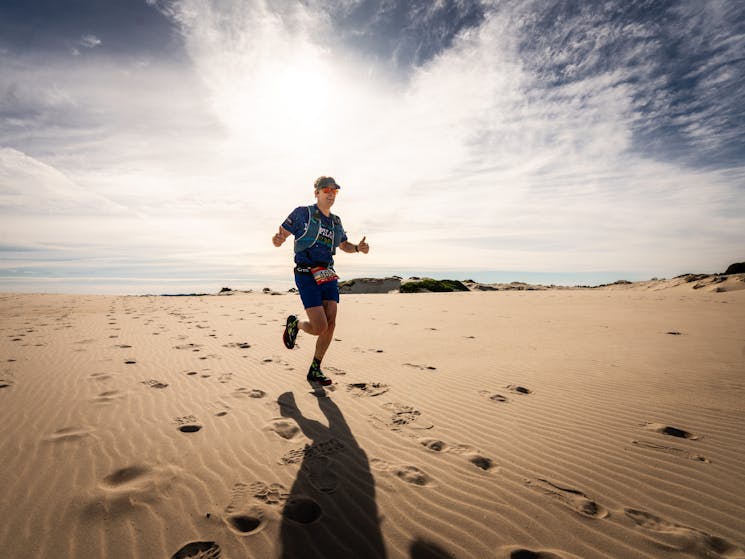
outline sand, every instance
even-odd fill
[[[0,294],[0,423],[4,427],[0,447],[0,556],[11,558],[414,558],[608,558],[745,558],[745,290],[715,292],[681,284],[668,289],[638,288],[343,296],[334,342],[323,365],[336,384],[320,391],[304,380],[315,340],[301,333],[296,350],[285,350],[280,337],[286,315],[301,310],[298,296],[255,293],[200,297],[148,297]]]

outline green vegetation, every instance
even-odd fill
[[[401,293],[435,292],[469,291],[468,287],[459,281],[455,280],[444,280],[422,279],[422,280],[406,282],[401,285],[400,290]]]

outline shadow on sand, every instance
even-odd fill
[[[325,392],[316,390],[319,406],[328,422],[328,426],[303,416],[297,406],[292,393],[284,393],[278,399],[281,415],[296,421],[303,434],[313,441],[289,460],[302,463],[282,512],[281,539],[282,550],[280,556],[284,559],[385,558],[386,554],[381,532],[375,493],[375,485],[366,453],[359,446],[337,405]]]

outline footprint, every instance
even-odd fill
[[[430,478],[426,473],[416,466],[410,465],[400,466],[394,469],[394,474],[404,481],[411,484],[419,486],[425,486],[430,484]]]
[[[319,504],[310,498],[302,495],[299,495],[288,500],[285,505],[282,512],[283,517],[291,521],[304,525],[312,524],[320,518],[322,514],[322,510]]]
[[[534,488],[556,499],[576,512],[584,516],[591,518],[600,519],[608,517],[610,513],[605,507],[588,498],[585,494],[578,490],[562,487],[544,479],[538,478],[536,482],[527,481],[526,485]]]
[[[230,342],[232,343],[225,344],[221,347],[232,348],[247,349],[251,348],[251,345],[246,342]]]
[[[485,471],[499,469],[493,460],[482,455],[472,447],[465,445],[452,445],[435,438],[421,438],[417,441],[430,450],[437,452],[445,452],[457,454],[465,456],[471,464]]]
[[[265,429],[274,432],[283,439],[290,440],[294,439],[300,432],[300,428],[294,420],[283,418],[274,418],[266,425]]]
[[[699,436],[682,429],[658,423],[647,423],[643,425],[645,429],[650,430],[669,436],[694,440],[699,440]]]
[[[700,530],[671,522],[648,512],[625,507],[624,512],[636,525],[645,530],[651,539],[665,548],[692,553],[703,558],[735,558],[740,559],[745,557],[745,551],[726,540],[709,534]]]
[[[381,428],[387,428],[393,430],[399,430],[403,428],[417,429],[424,430],[432,428],[433,424],[421,419],[421,412],[410,406],[402,404],[389,402],[382,406],[393,413],[387,420],[374,415],[370,416],[374,426]]]
[[[187,544],[172,555],[171,559],[220,559],[221,553],[219,545],[212,541],[199,541]]]
[[[91,433],[88,429],[79,427],[66,427],[56,431],[45,439],[48,442],[52,442],[56,443],[60,442],[77,441],[91,436]]]
[[[409,548],[409,556],[413,559],[455,559],[455,556],[439,545],[435,543],[419,538],[418,538],[412,542]]]
[[[472,455],[467,458],[473,465],[485,471],[489,471],[497,467],[490,458],[477,454]]]
[[[651,442],[645,441],[632,440],[632,444],[633,444],[642,448],[646,448],[660,451],[679,456],[695,461],[707,463],[711,463],[710,460],[703,456],[698,454],[692,454],[683,449],[679,448],[666,446]]]
[[[167,383],[163,383],[159,381],[154,379],[150,379],[150,380],[141,381],[141,383],[147,385],[152,388],[159,389],[163,389],[168,387],[169,385]]]
[[[110,380],[113,376],[112,374],[106,373],[94,373],[89,376],[89,380],[98,381],[103,381]]]
[[[365,353],[369,352],[376,353],[384,353],[384,350],[380,349],[370,348],[364,349],[366,348],[356,347],[352,347],[353,351],[361,353]]]
[[[233,532],[239,535],[251,535],[259,532],[265,525],[264,512],[259,506],[248,506],[245,510],[224,515],[224,519],[226,523]]]
[[[202,426],[197,424],[189,424],[185,425],[182,425],[178,427],[178,431],[185,433],[194,433],[200,431],[202,428]]]
[[[392,423],[396,425],[409,425],[418,429],[429,429],[433,427],[431,423],[421,420],[421,412],[410,406],[397,403],[388,403],[383,405],[383,407],[393,412],[393,416],[391,418]]]
[[[427,370],[432,371],[436,370],[436,367],[432,366],[427,366],[410,363],[405,363],[402,365],[418,369],[423,371]]]
[[[112,402],[116,400],[124,398],[124,393],[117,390],[110,390],[99,393],[95,398],[91,399],[91,402],[99,404],[104,404]]]
[[[374,458],[370,460],[370,464],[371,468],[384,473],[394,475],[404,481],[413,485],[422,486],[431,485],[431,478],[422,470],[416,466],[412,465],[393,465],[383,460]]]
[[[484,390],[479,390],[479,394],[487,398],[492,401],[499,403],[506,403],[510,400],[504,395]]]
[[[222,359],[222,357],[216,354],[208,354],[197,358],[200,360],[216,359],[218,360]],[[196,349],[195,352],[199,352],[201,350]]]
[[[13,385],[13,381],[6,379],[0,379],[0,389],[9,388]]]
[[[332,493],[338,489],[339,481],[338,477],[330,467],[331,460],[326,456],[319,456],[304,461],[302,467],[306,472],[311,483],[316,489],[323,493]]]
[[[253,497],[270,505],[279,504],[286,501],[289,495],[288,490],[282,484],[276,483],[267,484],[261,481],[257,481],[248,486],[251,492]]]
[[[533,391],[525,387],[518,385],[509,385],[505,387],[513,393],[522,394],[531,394],[532,392]]]
[[[246,483],[238,482],[233,487],[231,494],[231,499],[224,512],[223,519],[227,526],[235,533],[239,535],[251,535],[257,533],[265,526],[264,511],[261,507],[249,500],[246,492],[249,487]]]
[[[347,385],[347,390],[354,396],[365,396],[374,397],[385,393],[389,390],[389,386],[381,383],[353,383]]]
[[[189,343],[190,344],[185,344],[174,346],[174,349],[183,350],[191,350],[199,353],[201,345],[197,344]]]
[[[262,365],[268,365],[275,364],[281,366],[290,371],[294,370],[291,364],[277,355],[272,356],[264,359],[261,362]],[[299,344],[296,344],[296,347],[300,347]]]
[[[306,445],[301,449],[294,449],[285,454],[281,459],[281,464],[293,464],[300,463],[307,459],[310,459],[321,456],[327,456],[335,453],[345,448],[343,443],[337,439],[331,439],[310,445]]]
[[[545,550],[535,551],[525,548],[517,546],[506,546],[501,549],[501,553],[497,557],[500,559],[580,559],[576,555],[564,552],[560,552],[551,550]]]
[[[438,452],[448,451],[450,445],[440,440],[432,438],[422,438],[418,440],[420,444],[433,451]]]
[[[176,468],[169,466],[150,466],[146,464],[133,464],[113,471],[104,477],[100,482],[97,490],[92,496],[87,510],[93,518],[101,518],[101,507],[106,513],[117,514],[125,513],[145,502],[151,502],[158,501],[166,495],[170,486],[177,477]]]
[[[244,387],[240,387],[235,389],[232,396],[239,398],[243,398],[247,397],[257,399],[262,398],[266,396],[266,392],[258,389],[249,389]]]
[[[80,340],[72,343],[79,345],[87,345],[93,343],[97,342],[96,341],[95,339],[83,339],[85,340]]]

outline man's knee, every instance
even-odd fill
[[[328,327],[328,323],[325,321],[319,321],[315,322],[310,322],[310,330],[309,334],[316,336],[320,336],[326,331]]]

